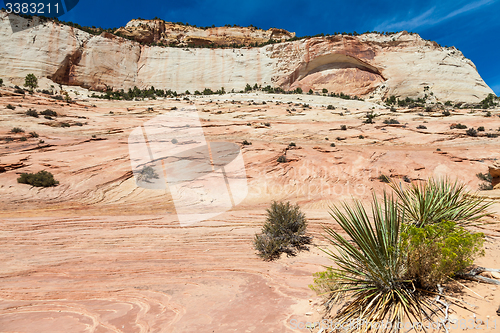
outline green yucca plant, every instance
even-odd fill
[[[374,194],[371,209],[372,220],[363,206],[358,200],[351,206],[345,203],[341,206],[342,210],[334,205],[330,214],[351,239],[344,237],[331,228],[325,228],[328,241],[335,246],[336,251],[323,250],[337,264],[337,268],[329,267],[326,272],[315,273],[315,284],[310,287],[318,293],[327,297],[326,307],[330,310],[333,304],[342,301],[348,301],[347,305],[341,308],[336,316],[337,322],[344,323],[357,319],[365,324],[361,327],[353,327],[351,331],[364,332],[371,328],[374,331],[384,330],[380,327],[371,326],[377,322],[386,321],[393,326],[405,320],[412,322],[419,322],[430,318],[431,308],[430,299],[416,289],[411,280],[406,279],[406,257],[401,245],[400,237],[405,215],[394,198],[384,193],[383,201],[381,205]]]
[[[484,198],[481,198],[466,190],[464,184],[446,178],[435,180],[431,178],[425,183],[413,184],[406,186],[391,180],[390,185],[395,192],[400,202],[400,208],[406,212],[407,223],[420,227],[444,221],[452,221],[462,226],[471,224],[488,214],[487,209],[492,203],[486,202]]]

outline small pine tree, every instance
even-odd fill
[[[35,75],[33,74],[28,74],[25,78],[25,83],[24,85],[25,87],[29,87],[31,91],[36,88],[38,87],[38,81]]]

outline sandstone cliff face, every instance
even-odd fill
[[[209,89],[215,90],[224,87],[226,91],[243,89],[247,83],[273,86],[282,88],[320,91],[324,88],[330,92],[343,93],[379,99],[393,95],[400,97],[422,97],[427,94],[440,101],[454,101],[477,102],[493,92],[482,80],[473,63],[454,48],[443,48],[433,42],[425,41],[417,35],[404,32],[390,36],[367,34],[359,36],[331,36],[314,38],[250,48],[190,48],[146,46],[106,33],[94,36],[74,28],[51,22],[35,25],[29,20],[2,12],[0,16],[0,77],[20,85],[27,73],[33,73],[38,77],[47,77],[56,83],[81,86],[92,89],[144,87],[154,86],[179,92]],[[135,19],[126,27],[146,40],[159,40],[177,37],[183,40],[197,38],[205,39],[216,38],[227,41],[263,38],[270,38],[268,34],[282,34],[282,32],[255,30],[253,34],[243,29],[239,37],[233,30],[231,40],[227,32],[231,28],[199,29],[199,36],[192,32],[182,35],[182,29],[191,27],[169,25],[162,21],[147,21],[149,25]],[[29,25],[33,27],[13,34],[10,24]],[[133,26],[141,27],[144,31],[132,30]],[[172,32],[179,28],[177,36]]]
[[[278,73],[291,73],[287,75],[276,76],[276,84],[288,88],[301,87],[304,91],[324,87],[333,92],[346,91],[356,95],[424,97],[424,87],[429,86],[427,94],[431,92],[440,100],[478,101],[493,91],[482,80],[473,63],[454,48],[443,48],[434,42],[426,41],[416,34],[402,32],[391,36],[384,36],[376,34],[367,34],[355,37],[349,36],[333,36],[304,40],[293,43],[283,43],[272,47],[273,57],[280,59]]]
[[[116,33],[133,39],[139,42],[150,44],[153,43],[161,43],[166,45],[197,46],[228,46],[234,44],[247,46],[255,43],[259,44],[273,40],[287,40],[295,36],[295,34],[282,29],[272,28],[268,30],[263,30],[253,27],[214,27],[205,29],[168,22],[161,20],[141,20],[137,19],[131,21],[124,27],[117,30]]]

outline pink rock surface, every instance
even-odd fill
[[[255,253],[251,243],[265,221],[265,210],[272,200],[289,200],[300,205],[306,214],[315,245],[327,245],[321,235],[323,225],[339,228],[328,215],[328,206],[353,198],[369,199],[372,189],[378,193],[388,187],[377,179],[382,174],[401,179],[404,175],[412,181],[424,180],[431,176],[449,176],[463,181],[473,190],[481,183],[475,173],[488,171],[488,164],[498,157],[499,138],[468,137],[464,130],[450,129],[450,124],[459,122],[470,127],[485,126],[486,132],[495,134],[500,126],[499,110],[491,110],[492,117],[484,118],[481,111],[455,110],[450,117],[438,116],[416,109],[393,112],[372,103],[329,98],[326,104],[322,96],[290,95],[228,95],[193,98],[189,101],[164,100],[146,101],[107,101],[79,98],[73,105],[52,100],[43,95],[16,96],[10,89],[2,89],[0,101],[0,261],[0,332],[293,332],[291,321],[318,321],[322,316],[320,301],[308,287],[313,281],[312,274],[331,263],[316,246],[294,257],[284,257],[274,262],[263,262]],[[253,145],[241,145],[250,193],[239,206],[212,219],[186,227],[179,226],[169,191],[140,189],[135,185],[128,156],[127,139],[132,129],[168,110],[195,105],[207,140],[241,143],[247,139]],[[473,310],[479,319],[494,318],[500,291],[469,283],[468,287],[485,297],[478,299],[468,291],[456,296],[479,306]],[[498,267],[499,235],[498,216],[495,212],[480,229],[491,237],[486,246],[486,256],[478,261],[481,266]],[[43,170],[49,170],[61,184],[51,188],[36,188],[16,182],[20,173]],[[55,120],[25,116],[28,108],[57,111]],[[375,124],[363,124],[366,112],[375,106]],[[497,201],[493,209],[498,213],[500,196],[496,190],[482,192]],[[453,315],[468,318],[472,313],[457,308]],[[397,118],[401,125],[384,125],[383,119]],[[40,138],[19,139],[34,130]],[[14,127],[24,128],[25,134],[8,133]],[[279,155],[286,155],[288,163],[277,163]],[[15,110],[4,108],[8,103],[17,106]],[[325,104],[335,105],[335,110],[327,110]],[[63,121],[74,125],[59,128]],[[426,130],[416,129],[419,124],[425,124]],[[311,108],[302,108],[302,103],[308,103]]]

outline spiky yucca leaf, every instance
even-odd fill
[[[364,332],[370,328],[374,331],[384,331],[382,327],[372,326],[381,321],[390,323],[393,327],[404,321],[417,322],[430,318],[431,307],[428,299],[416,291],[410,280],[405,280],[406,268],[400,240],[400,232],[405,214],[399,209],[396,201],[384,193],[383,204],[380,204],[374,195],[371,209],[372,221],[362,204],[356,200],[352,206],[344,204],[340,207],[334,206],[331,210],[331,215],[350,238],[349,240],[330,228],[325,228],[329,242],[335,246],[336,251],[324,250],[339,268],[328,268],[326,272],[317,273],[313,289],[327,296],[329,305],[343,301],[350,301],[347,306],[340,309],[336,316],[337,323],[345,323],[357,320],[365,324],[360,327],[352,327],[351,331]]]
[[[400,202],[400,207],[406,211],[407,222],[419,227],[444,221],[452,221],[463,226],[471,224],[487,214],[487,208],[492,204],[466,190],[465,185],[457,181],[453,182],[447,178],[435,180],[431,178],[425,183],[412,184],[407,186],[391,181],[390,185],[395,192]]]

